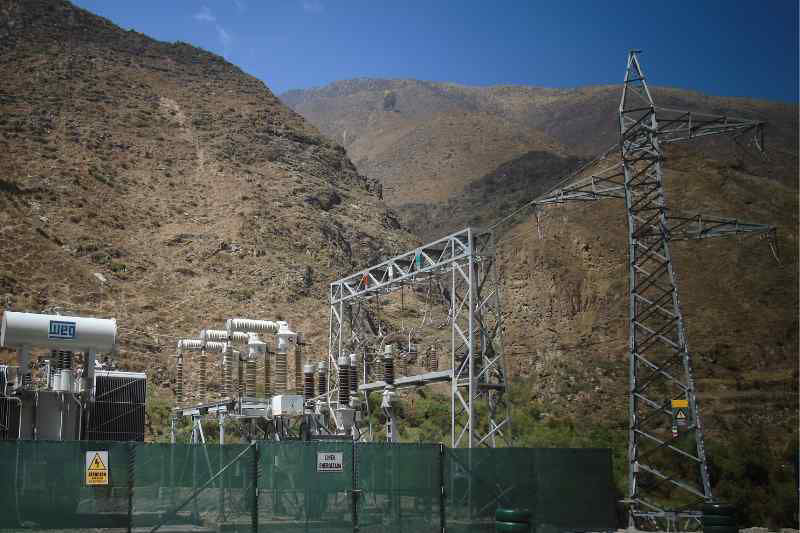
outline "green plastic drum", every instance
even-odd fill
[[[527,509],[515,509],[501,508],[497,507],[495,515],[496,521],[501,522],[530,523],[531,511]]]
[[[498,533],[530,533],[530,524],[526,523],[516,522],[511,522],[497,521],[495,531]]]

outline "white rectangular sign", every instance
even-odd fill
[[[317,452],[317,472],[343,472],[343,452]]]

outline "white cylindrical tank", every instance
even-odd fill
[[[0,331],[0,346],[11,348],[33,347],[69,349],[80,351],[90,350],[100,352],[107,352],[112,350],[115,344],[117,328],[116,320],[68,316],[38,314],[6,311],[3,316]]]

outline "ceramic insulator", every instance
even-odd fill
[[[265,353],[264,362],[264,377],[265,397],[270,398],[272,395],[272,381],[271,364],[270,355],[267,353]]]
[[[207,381],[207,356],[205,351],[202,351],[198,358],[198,398],[200,402],[205,403],[206,399]]]
[[[346,356],[340,356],[337,361],[338,371],[338,378],[339,382],[338,391],[339,404],[342,406],[348,406],[350,397],[350,359]]]
[[[305,400],[311,400],[314,396],[314,365],[306,364],[303,368],[303,379],[304,389],[303,391]]]
[[[256,396],[256,379],[257,371],[256,360],[248,359],[245,363],[245,386],[246,384],[245,396]]]
[[[388,385],[393,385],[395,378],[394,364],[394,360],[391,354],[386,354],[383,359],[384,373],[384,382]]]
[[[183,403],[183,358],[180,354],[176,360],[176,401],[179,406]]]
[[[279,352],[275,354],[275,368],[274,373],[275,383],[274,381],[275,389],[276,394],[282,394],[286,393],[288,385],[288,358],[286,353]]]
[[[219,330],[205,329],[201,331],[199,336],[201,341],[206,341],[207,344],[211,341],[222,342],[228,342],[228,332],[225,330]],[[232,332],[230,340],[232,344],[246,344],[249,338],[248,334],[244,332]]]
[[[226,323],[226,330],[230,332],[263,333],[278,333],[279,323],[272,321],[247,319],[241,318],[236,318],[234,319],[229,319]]]
[[[350,390],[357,393],[358,389],[358,371],[357,354],[350,354]]]
[[[223,351],[222,367],[223,389],[223,396],[231,397],[233,392],[232,387],[232,357],[233,355],[232,350]]]
[[[299,332],[296,337],[295,350],[295,356],[294,360],[295,366],[294,370],[295,390],[298,394],[303,394],[303,366],[301,348],[301,335]]]
[[[318,362],[318,396],[324,396],[328,393],[327,382],[327,364],[324,362]]]

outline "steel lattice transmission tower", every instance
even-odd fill
[[[619,143],[620,163],[548,194],[532,203],[537,205],[616,198],[624,199],[628,224],[629,288],[629,403],[628,500],[630,517],[635,523],[699,518],[698,503],[712,499],[704,445],[703,427],[697,401],[691,361],[670,248],[670,241],[696,239],[746,233],[761,233],[768,237],[773,246],[775,228],[769,225],[744,223],[734,219],[678,214],[667,208],[664,192],[662,167],[665,144],[716,134],[754,132],[754,143],[760,151],[763,146],[763,122],[694,113],[656,107],[648,87],[636,50],[628,54],[625,78],[619,110]]]

